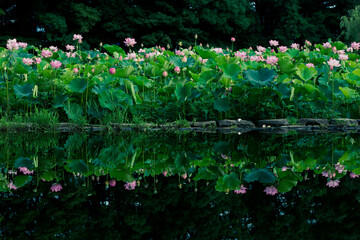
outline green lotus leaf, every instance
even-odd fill
[[[78,93],[82,93],[86,90],[87,86],[87,81],[85,79],[79,78],[75,78],[77,79],[74,79],[68,84],[69,88],[72,92]]]
[[[244,78],[248,81],[254,86],[256,87],[265,86],[269,86],[271,83],[275,78],[277,74],[278,73],[274,70],[265,68],[264,69],[256,70],[246,70],[244,73]]]
[[[14,88],[14,92],[15,94],[18,98],[29,97],[33,95],[33,91],[34,85],[29,83],[27,83],[23,85],[15,85]]]

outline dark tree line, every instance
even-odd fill
[[[97,47],[100,42],[109,43],[119,43],[122,47],[124,38],[129,37],[135,38],[138,43],[142,43],[146,46],[158,45],[175,47],[180,41],[186,46],[194,44],[194,34],[198,35],[197,42],[214,46],[225,47],[231,45],[230,38],[236,37],[235,48],[254,46],[259,44],[266,45],[270,39],[280,40],[280,44],[287,45],[293,42],[303,43],[306,39],[312,42],[324,42],[329,38],[343,40],[340,27],[340,19],[359,3],[355,0],[330,0],[326,1],[314,0],[231,0],[218,1],[212,0],[77,0],[52,1],[40,0],[0,0],[0,42],[3,47],[7,39],[14,38],[33,44],[45,46],[52,45],[62,46],[67,43],[71,43],[73,34],[83,34],[85,47]]]

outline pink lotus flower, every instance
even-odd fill
[[[339,56],[339,60],[348,60],[349,56],[348,58],[348,55],[344,54],[340,54]]]
[[[71,45],[66,45],[66,50],[69,51],[74,51],[75,50],[75,46]]]
[[[233,37],[231,37],[231,42],[235,42],[237,40]]]
[[[279,45],[279,42],[275,40],[270,40],[269,42],[270,46],[275,46],[275,47]]]
[[[179,56],[184,56],[185,54],[185,53],[179,50],[177,50],[176,49],[175,54]]]
[[[312,46],[312,43],[310,41],[306,40],[305,41],[305,45],[308,46]]]
[[[60,61],[56,60],[52,61],[51,60],[50,64],[53,68],[57,69],[61,67],[62,63]]]
[[[185,55],[182,59],[182,62],[185,63],[187,62],[187,59]]]
[[[114,68],[110,68],[109,71],[110,75],[111,73],[112,75],[116,73],[116,69]]]
[[[10,51],[14,49],[19,49],[19,46],[16,39],[9,39],[7,42],[6,46]]]
[[[326,187],[327,185],[330,189],[330,187],[335,187],[339,186],[340,181],[338,180],[331,180],[327,182]]]
[[[78,40],[79,43],[82,42],[83,37],[79,34],[74,34],[73,36],[73,40]]]
[[[234,193],[237,194],[245,194],[247,189],[247,188],[242,185],[241,184],[240,189],[236,190],[234,190]]]
[[[222,153],[221,152],[221,157],[226,160],[229,159],[230,159],[232,158],[228,156]]]
[[[257,50],[260,52],[265,52],[266,50],[266,48],[261,46],[257,46]]]
[[[58,50],[58,48],[54,46],[50,46],[49,49],[54,52],[57,52]]]
[[[116,181],[117,180],[113,179],[112,180],[111,179],[109,183],[110,187],[115,187],[116,185]]]
[[[359,178],[360,175],[356,175],[355,173],[351,172],[350,174],[350,178]]]
[[[73,68],[73,71],[75,74],[79,72],[79,69],[77,68]]]
[[[289,168],[290,167],[284,166],[282,167],[282,171],[287,171]]]
[[[330,70],[333,70],[333,67],[340,67],[341,65],[339,61],[335,59],[330,58],[329,62],[328,60],[327,62],[330,67]]]
[[[32,65],[34,62],[34,60],[30,58],[23,58],[22,60],[24,64],[28,65]]]
[[[180,176],[184,179],[188,178],[187,177],[187,173],[185,173]]]
[[[168,75],[167,71],[165,71],[162,73],[163,77],[167,77]]]
[[[280,46],[278,49],[279,52],[285,53],[288,49],[286,46]]]
[[[21,172],[25,175],[29,175],[34,173],[33,169],[31,172],[28,168],[24,167],[20,167],[18,168],[20,172]]]
[[[314,68],[315,67],[313,63],[308,63],[307,62],[306,67],[311,68],[311,67]]]
[[[266,63],[272,65],[273,66],[274,64],[275,66],[278,61],[278,58],[275,56],[268,56],[266,60]]]
[[[250,56],[250,61],[257,61],[255,62],[265,61],[265,60],[262,56],[256,55],[258,56]]]
[[[75,58],[76,57],[76,53],[68,52],[67,51],[66,55],[68,58],[72,58],[70,57]]]
[[[165,47],[161,47],[161,51],[164,52],[166,50]]]
[[[219,54],[219,53],[223,53],[223,49],[221,48],[213,48],[212,51],[214,51]]]
[[[137,43],[134,38],[125,38],[125,41],[124,42],[127,47],[132,46],[130,47],[135,47],[133,46]]]
[[[178,75],[180,73],[180,69],[177,65],[174,69],[174,70]]]
[[[12,175],[17,175],[17,171],[11,170],[9,170],[8,173]]]
[[[264,191],[267,195],[275,195],[279,192],[278,191],[275,187],[271,186],[269,186],[271,187],[267,186]]]
[[[127,182],[124,186],[126,190],[134,190],[136,186],[136,182],[134,179],[134,181],[130,183],[131,182]]]
[[[42,63],[40,62],[42,61],[41,58],[35,57],[35,60],[36,64]]]
[[[354,42],[351,43],[351,48],[357,50],[359,50],[360,48],[360,43]]]
[[[50,50],[44,49],[43,51],[42,49],[41,55],[42,57],[47,58],[51,57],[53,54]]]
[[[349,49],[348,47],[346,51],[349,52],[353,52],[354,49],[351,47],[349,47]]]
[[[322,46],[326,49],[329,48],[332,48],[331,44],[328,42],[325,43],[324,42]]]
[[[240,52],[238,51],[236,52],[235,53],[235,57],[239,57],[244,60],[246,58],[247,54],[245,51]]]
[[[57,183],[53,183],[55,184],[52,184],[51,188],[50,188],[52,192],[57,192],[62,190],[62,186],[59,184]]]
[[[137,53],[129,53],[128,52],[127,57],[123,58],[126,60],[133,59],[135,59],[137,55],[135,54]]]
[[[299,50],[300,46],[300,45],[296,43],[292,43],[291,46],[292,49],[296,49]]]
[[[22,48],[25,48],[29,45],[27,43],[23,42],[18,42],[18,46]]]
[[[163,172],[164,177],[166,177],[168,173],[165,169]]]

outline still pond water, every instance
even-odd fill
[[[250,134],[235,135],[194,133],[126,133],[117,134],[0,134],[0,239],[240,239],[360,239],[360,135],[344,133],[306,134],[291,133],[284,135]]]

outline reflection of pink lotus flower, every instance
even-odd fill
[[[132,46],[130,47],[135,47],[133,46],[137,43],[134,38],[125,38],[125,41],[124,42],[127,47]]]
[[[41,55],[42,57],[47,58],[51,57],[53,54],[50,50],[44,49],[43,51],[42,49]]]
[[[11,190],[12,189],[16,190],[17,188],[13,182],[9,182],[8,184],[8,188]]]
[[[331,180],[327,182],[326,186],[331,187],[335,187],[339,186],[340,181],[338,180]]]
[[[187,173],[183,173],[185,174],[181,175],[183,179],[186,179],[187,177]]]
[[[345,166],[340,164],[341,163],[337,163],[335,166],[335,170],[339,171],[338,172],[338,173],[342,173],[342,172],[347,170],[345,170]]]
[[[136,186],[136,182],[134,179],[134,181],[130,183],[131,182],[128,182],[124,185],[126,190],[134,190]]]
[[[117,180],[113,179],[112,180],[111,179],[109,183],[110,187],[115,187],[116,185],[116,181]]]
[[[221,157],[224,159],[230,159],[232,158],[228,156],[222,153],[221,152]]]
[[[355,173],[351,172],[350,174],[350,178],[359,178],[360,175],[356,175]]]
[[[329,172],[328,171],[324,171],[320,174],[325,177],[329,177]]]
[[[20,167],[18,168],[20,172],[21,172],[25,175],[29,175],[34,173],[33,169],[31,172],[27,167]]]
[[[28,65],[32,65],[34,62],[34,60],[30,58],[23,58],[22,60],[24,64]]]
[[[52,184],[51,188],[50,188],[52,192],[57,192],[62,190],[62,186],[59,184],[57,183],[53,183],[55,184]]]
[[[267,195],[275,195],[279,192],[278,191],[275,187],[271,186],[269,186],[271,187],[267,186],[264,191]]]
[[[169,173],[165,170],[164,169],[163,174],[166,178],[166,175]]]
[[[62,63],[60,61],[56,60],[52,61],[51,60],[50,64],[53,68],[57,69],[61,67]]]
[[[236,190],[234,190],[234,193],[239,194],[245,194],[247,189],[247,188],[242,185],[241,184],[240,189]]]

